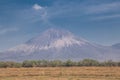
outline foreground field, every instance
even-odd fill
[[[48,67],[44,68],[1,68],[0,71],[0,80],[120,80],[120,67]]]

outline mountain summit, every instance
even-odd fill
[[[74,36],[71,32],[65,30],[59,29],[61,30],[55,29],[51,28],[53,29],[49,29],[44,32],[35,38],[32,39],[27,42],[29,44],[36,44],[37,42],[37,45],[42,45],[40,46],[49,45],[53,43],[53,44],[57,43],[55,44],[62,44],[60,45],[64,44],[63,45],[67,44],[65,45],[75,44],[76,43],[77,44],[78,43],[79,45],[80,41],[76,39],[78,38]],[[85,42],[84,40],[83,43]],[[41,44],[38,44],[39,43]]]
[[[106,60],[110,59],[115,60],[120,60],[120,50],[112,48],[113,47],[107,47],[100,45],[93,44],[84,39],[81,38],[74,35],[70,32],[66,30],[59,29],[55,29],[51,28],[53,29],[49,29],[42,33],[38,36],[33,38],[30,40],[29,40],[23,44],[17,46],[13,48],[11,48],[4,52],[0,54],[0,60],[11,60],[15,61],[32,60],[39,60],[44,59],[49,60],[53,60],[57,59],[64,60],[70,59],[75,60],[79,60],[87,58],[90,58],[100,60]]]

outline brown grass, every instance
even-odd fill
[[[1,68],[0,71],[0,80],[120,80],[120,67],[48,67],[44,68]]]

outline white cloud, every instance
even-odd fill
[[[43,7],[37,4],[34,4],[33,7],[33,9],[38,10],[44,9],[43,8]]]
[[[7,28],[5,29],[1,29],[0,31],[0,35],[6,34],[10,32],[14,32],[18,31],[18,28]]]
[[[31,12],[32,18],[32,22],[43,21],[47,21],[48,20],[47,17],[48,16],[47,7],[43,7],[37,4],[35,4],[31,7],[35,10],[37,11],[33,11]]]
[[[101,16],[93,18],[93,20],[103,20],[116,18],[120,18],[120,14],[115,14],[113,15],[109,15]]]
[[[113,2],[115,3],[111,3],[101,4],[89,6],[86,8],[86,13],[90,14],[91,12],[91,14],[96,13],[103,13],[110,12],[119,11],[120,9],[120,2]]]

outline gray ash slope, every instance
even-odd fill
[[[75,60],[75,61],[88,58],[102,61],[105,60],[109,60],[111,59],[115,61],[119,61],[120,59],[120,49],[114,47],[117,45],[111,46],[104,46],[96,44],[91,43],[88,41],[82,38],[78,37],[74,35],[70,32],[65,30],[53,29],[49,29],[47,30],[38,36],[30,40],[25,43],[9,49],[6,51],[0,53],[0,60],[5,61],[16,61],[33,60],[43,60],[41,59],[50,60],[69,60],[67,59]]]

